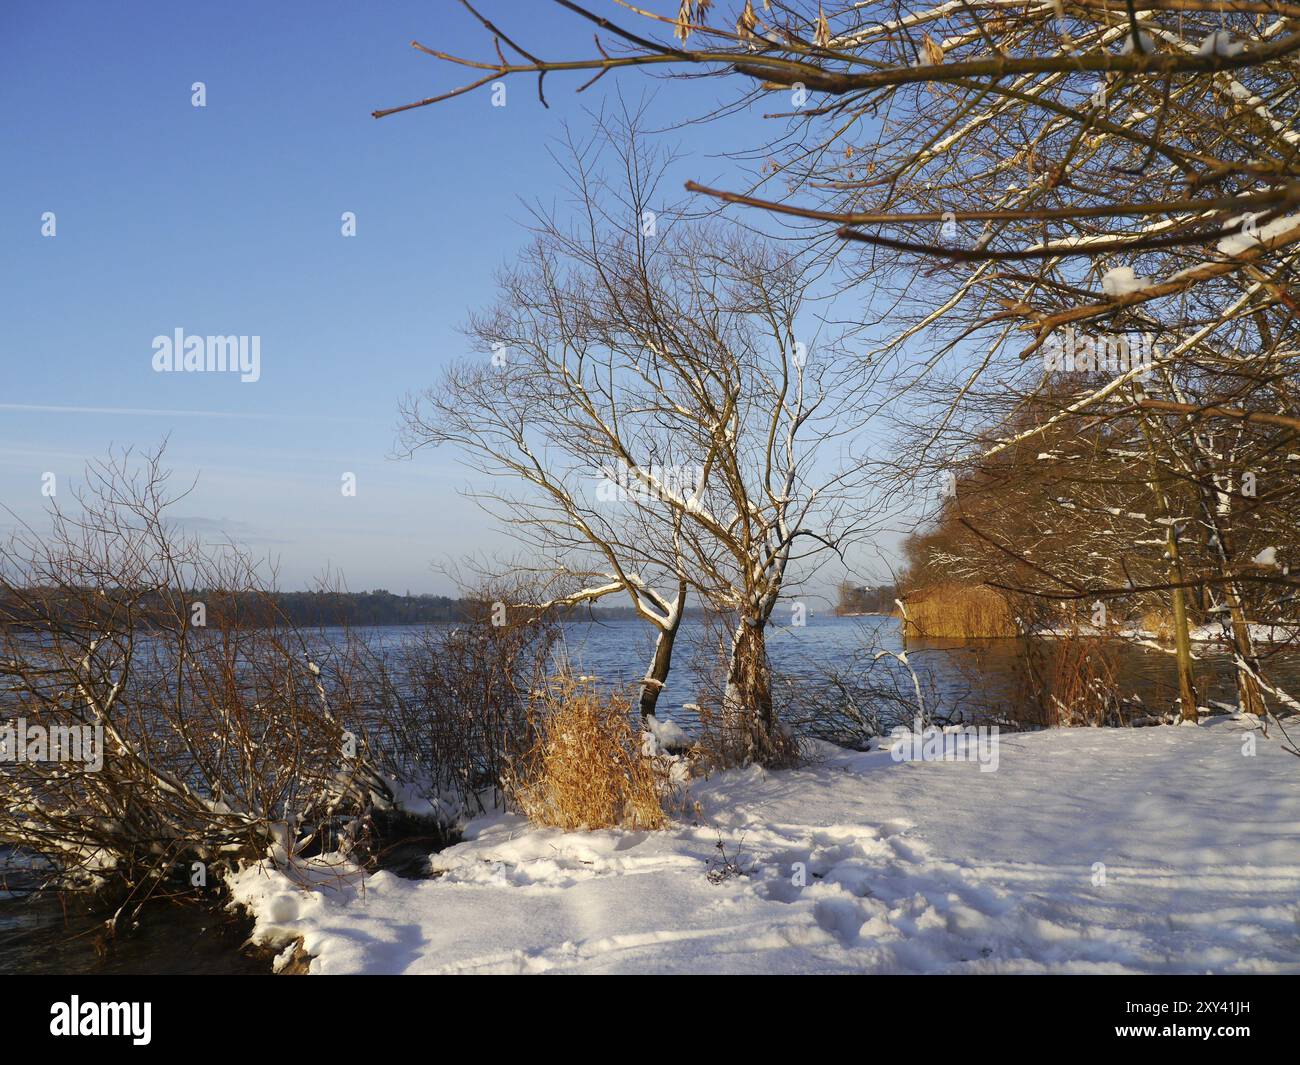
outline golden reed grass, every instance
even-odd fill
[[[561,677],[553,679],[538,695],[532,711],[535,742],[513,764],[507,776],[507,788],[516,806],[535,824],[569,830],[613,827],[660,828],[667,820],[659,796],[653,760],[642,753],[640,736],[632,727],[630,702],[619,693],[600,694],[590,681]]]
[[[1043,692],[1048,727],[1065,727],[1119,725],[1117,666],[1112,642],[1103,636],[1085,635],[1073,631],[1050,641],[1043,681]]]
[[[1167,609],[1149,610],[1142,615],[1139,621],[1139,627],[1151,633],[1156,639],[1172,643],[1175,633],[1173,613]]]
[[[999,593],[986,587],[943,582],[920,589],[906,597],[903,627],[904,636],[924,638],[961,638],[1013,637],[1019,634],[1008,601]]]

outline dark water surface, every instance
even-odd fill
[[[162,903],[144,908],[135,928],[123,930],[110,944],[102,935],[104,915],[65,911],[58,898],[19,898],[0,901],[0,973],[37,975],[78,974],[99,975],[148,973],[157,975],[270,974],[270,959],[262,952],[243,949],[253,922],[194,906],[179,906]]]

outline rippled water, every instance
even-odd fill
[[[923,678],[928,708],[946,717],[953,712],[1011,714],[1023,669],[1020,641],[1003,639],[902,641],[898,619],[881,615],[843,617],[809,614],[802,626],[774,624],[768,632],[768,651],[775,671],[800,681],[819,682],[831,671],[849,671],[860,678],[874,650],[907,651],[912,668]],[[557,655],[580,673],[595,676],[604,684],[635,687],[651,659],[655,633],[648,624],[632,619],[568,624]],[[697,721],[690,705],[698,700],[702,685],[702,662],[717,661],[716,635],[701,620],[687,616],[677,640],[672,671],[659,703],[659,718],[669,717],[691,732]],[[1170,711],[1178,693],[1173,655],[1132,645],[1116,648],[1119,686],[1124,697],[1138,696],[1149,708]],[[1198,690],[1203,700],[1236,701],[1231,660],[1219,645],[1205,643],[1195,647]],[[1290,649],[1268,664],[1269,675],[1293,690],[1300,689],[1300,653]],[[410,632],[398,626],[363,630],[377,648],[400,643]],[[896,661],[885,656],[870,667],[879,674],[891,674],[909,692],[910,680]]]

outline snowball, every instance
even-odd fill
[[[1102,289],[1107,296],[1120,297],[1133,292],[1140,291],[1150,286],[1149,279],[1135,275],[1134,270],[1130,267],[1115,267],[1108,271],[1102,278]]]
[[[659,750],[669,750],[689,747],[691,743],[689,736],[676,724],[669,719],[660,722],[653,714],[647,717],[647,726],[650,733],[654,736]]]
[[[1155,44],[1152,38],[1144,31],[1139,31],[1138,35],[1142,48],[1143,54],[1149,54],[1155,52]],[[1125,34],[1121,50],[1121,54],[1129,54],[1134,51],[1133,42],[1133,36],[1131,31]]]
[[[1214,55],[1224,57],[1229,57],[1241,54],[1244,50],[1244,43],[1233,40],[1233,35],[1227,31],[1220,30],[1209,34],[1201,42],[1198,49],[1198,55],[1205,56]]]
[[[269,904],[269,915],[272,921],[277,924],[286,924],[298,920],[298,901],[292,894],[283,893],[274,897]]]

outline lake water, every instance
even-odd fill
[[[248,927],[197,908],[158,907],[144,911],[141,928],[104,953],[95,945],[99,918],[65,913],[57,898],[34,901],[24,897],[32,881],[20,870],[5,871],[6,854],[0,848],[0,973],[68,972],[237,973],[268,971],[267,960],[243,955],[238,951]],[[922,680],[927,707],[944,715],[1005,717],[1013,708],[1019,671],[1018,644],[1010,640],[909,642],[908,659]],[[847,618],[810,615],[803,626],[774,626],[767,645],[775,672],[816,684],[833,671],[861,674],[875,650],[903,651],[897,619],[880,616]],[[653,631],[635,619],[567,624],[557,655],[579,673],[597,677],[602,684],[633,686],[644,674],[653,646]],[[698,700],[705,662],[716,644],[704,622],[688,617],[683,623],[674,658],[674,670],[659,703],[659,718],[670,718],[690,732],[698,723],[689,705]],[[1152,709],[1169,710],[1176,694],[1172,657],[1156,651],[1125,647],[1120,657],[1120,680],[1124,695],[1137,694]],[[1203,699],[1234,700],[1229,659],[1221,651],[1199,645],[1197,671]],[[911,678],[894,659],[881,658],[872,671],[885,688],[910,693]],[[376,649],[395,648],[412,634],[403,626],[358,630]],[[1273,663],[1273,676],[1300,689],[1300,656],[1288,651],[1284,661]],[[898,720],[911,718],[911,703],[901,702],[896,706]]]
[[[910,722],[914,709],[911,677],[893,657],[875,657],[876,651],[907,652],[909,663],[921,679],[927,710],[942,718],[1014,717],[1023,679],[1022,643],[1015,640],[902,640],[898,618],[882,615],[843,617],[828,614],[806,616],[804,625],[771,625],[766,642],[774,671],[798,684],[817,686],[834,672],[860,682],[869,677],[871,690],[897,691],[903,698],[887,725],[897,716]],[[567,624],[556,652],[557,662],[566,661],[575,672],[597,678],[604,685],[623,687],[634,694],[652,656],[655,630],[635,618]],[[657,717],[670,718],[691,733],[698,723],[692,705],[709,686],[703,675],[719,658],[716,632],[697,617],[685,618],[674,649],[673,669],[658,705]],[[1162,712],[1171,710],[1178,691],[1172,654],[1126,644],[1115,648],[1120,695],[1139,698],[1146,706]],[[1195,645],[1198,691],[1203,701],[1236,702],[1231,660],[1219,644]],[[1269,665],[1269,675],[1295,689],[1300,687],[1300,653],[1290,649]],[[377,627],[361,631],[376,649],[398,646],[411,632],[403,627]]]

